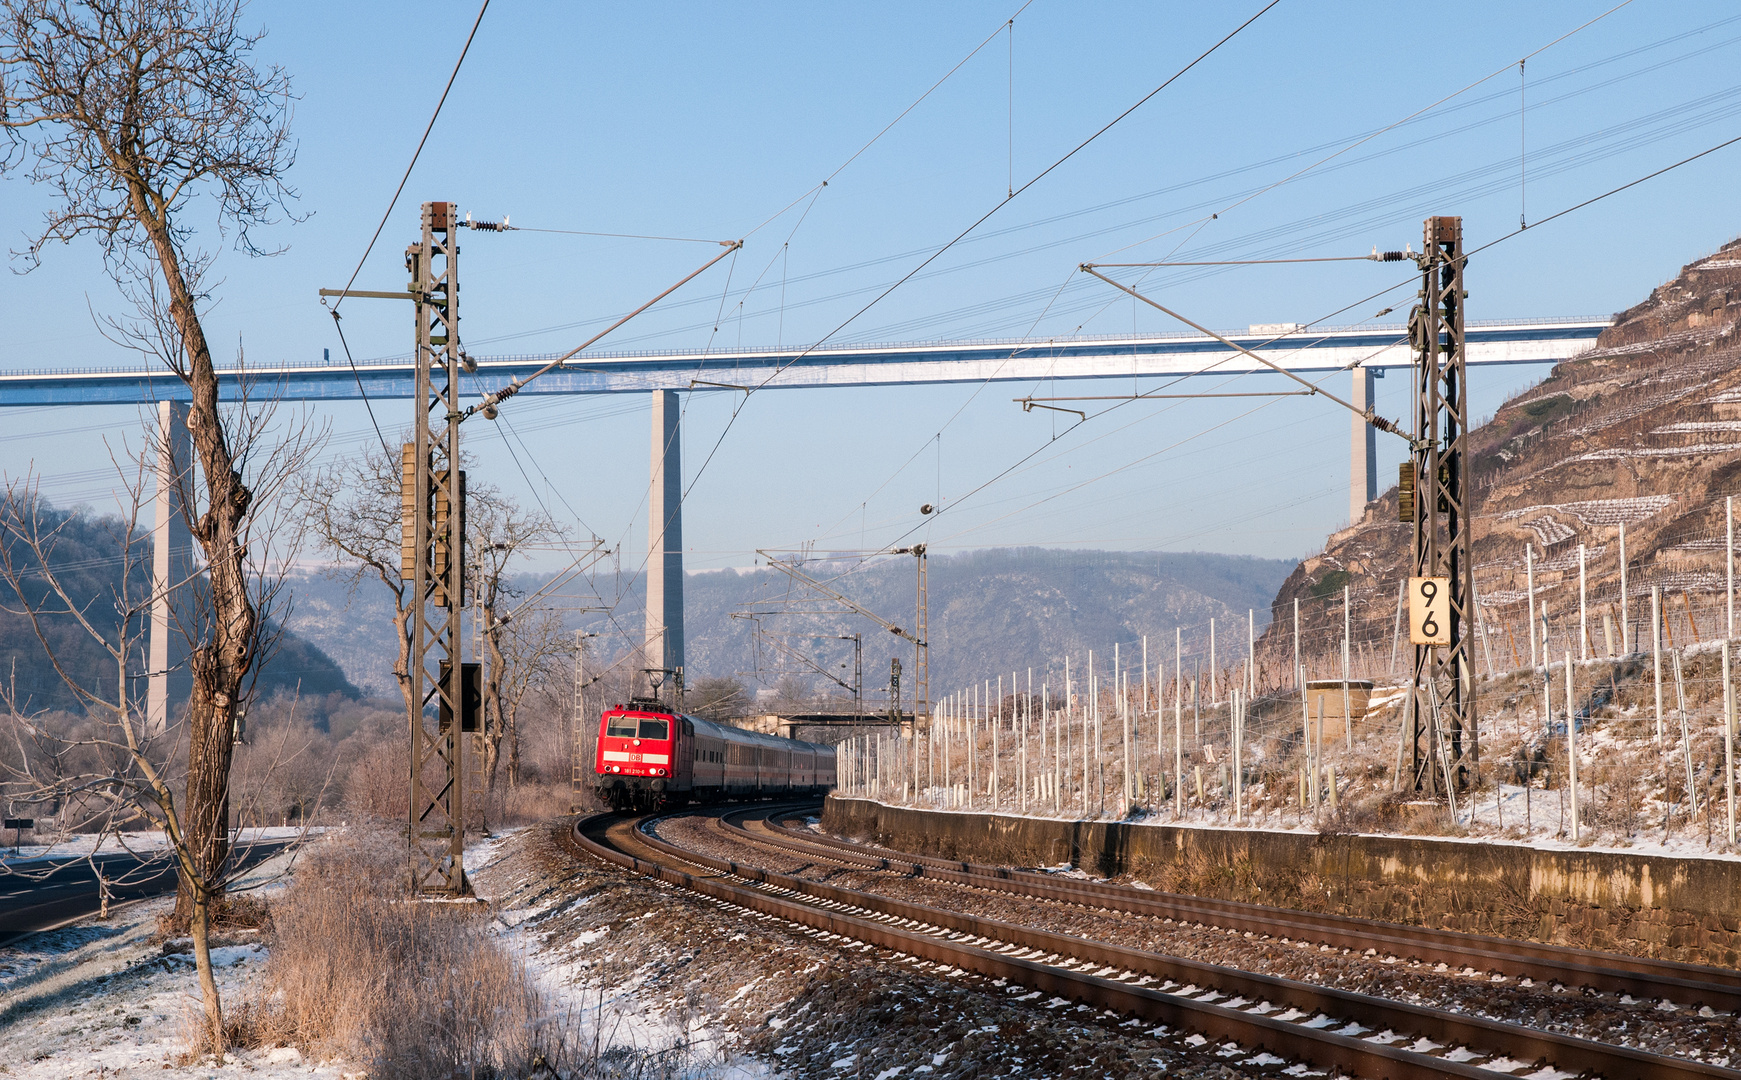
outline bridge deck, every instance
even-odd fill
[[[831,346],[803,354],[798,350],[584,354],[528,386],[524,393],[550,395],[604,394],[692,388],[693,380],[772,389],[1091,379],[1109,377],[1223,375],[1265,370],[1262,365],[1203,334],[1179,334],[1056,341],[993,341]],[[220,371],[227,398],[273,396],[296,400],[356,400],[364,389],[371,399],[411,398],[414,369],[409,358],[349,364],[340,363],[278,364]],[[1295,372],[1410,366],[1412,359],[1403,325],[1303,330],[1282,335],[1241,333],[1226,336],[1270,361]],[[136,404],[187,398],[186,389],[166,371],[88,369],[0,373],[0,405]],[[1556,363],[1590,349],[1609,320],[1590,318],[1472,324],[1468,330],[1469,364]],[[530,373],[554,356],[481,357],[465,391],[482,395]]]

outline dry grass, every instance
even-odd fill
[[[539,780],[523,781],[512,786],[502,781],[486,798],[482,809],[483,819],[491,829],[528,825],[564,816],[570,813],[575,800],[568,782],[556,783]],[[473,803],[468,806],[468,813],[474,813],[480,809]]]
[[[228,1018],[232,1042],[254,1048],[293,1044],[315,1059],[337,1056],[366,1067],[370,1080],[487,1080],[491,1078],[547,1078],[551,1080],[676,1080],[711,1075],[712,1065],[681,1049],[664,1053],[612,1046],[575,1010],[555,1007],[541,994],[521,959],[490,933],[485,906],[417,902],[406,894],[404,838],[392,829],[354,827],[314,845],[300,862],[294,885],[271,908],[270,952],[264,979]]]
[[[292,1044],[316,1056],[338,1055],[366,1065],[376,1080],[398,1078],[526,1076],[537,1073],[544,1005],[524,968],[486,933],[485,921],[470,907],[412,902],[404,893],[404,842],[386,831],[354,831],[316,846],[304,859],[294,885],[274,907],[272,947],[260,995],[236,1012],[238,1035],[254,1045]]]

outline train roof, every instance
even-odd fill
[[[696,730],[721,738],[779,749],[788,749],[795,745],[815,750],[832,752],[833,748],[825,745],[752,731],[710,721],[683,713]]]

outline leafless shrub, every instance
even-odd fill
[[[303,864],[295,884],[275,907],[273,944],[261,997],[250,1003],[251,1041],[259,1045],[285,1041],[317,1054],[338,1054],[369,1066],[370,1075],[381,1079],[532,1075],[535,1036],[544,1009],[524,967],[491,939],[476,907],[415,902],[403,889],[403,841],[387,831],[357,829],[315,848]]]
[[[384,739],[368,747],[355,761],[346,779],[342,804],[347,812],[384,821],[403,819],[407,805],[407,779],[410,769],[410,753],[405,739]]]
[[[534,1077],[570,1080],[695,1080],[717,1073],[717,1063],[684,1044],[658,1052],[614,1045],[610,1019],[577,1003],[559,1011],[539,992],[521,958],[491,934],[478,906],[418,903],[404,887],[402,838],[394,830],[355,826],[314,846],[300,863],[296,884],[272,906],[271,952],[264,978],[247,1002],[230,1012],[230,1041],[247,1047],[295,1045],[314,1057],[336,1055],[365,1066],[375,1080]]]

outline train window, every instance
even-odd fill
[[[635,738],[637,729],[636,720],[632,717],[618,715],[610,717],[606,733],[608,737],[627,738]]]
[[[666,740],[669,736],[669,726],[667,721],[663,719],[642,718],[639,722],[639,739]]]

